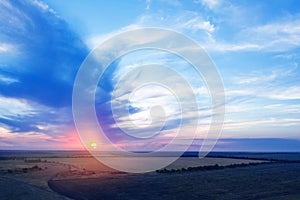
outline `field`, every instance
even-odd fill
[[[187,154],[164,169],[173,173],[161,173],[153,172],[141,174],[131,174],[119,172],[107,167],[96,160],[86,152],[35,152],[13,151],[0,151],[0,199],[84,199],[155,199],[163,197],[165,199],[209,199],[300,199],[300,153],[247,153],[213,152],[206,158],[200,160],[193,154]],[[161,159],[172,154],[165,154]]]
[[[300,198],[300,164],[273,164],[271,165],[253,166],[246,168],[240,168],[209,171],[190,172],[173,174],[161,174],[125,175],[112,178],[108,177],[100,179],[93,179],[75,180],[77,179],[52,181],[50,183],[55,190],[71,197],[78,199],[95,199],[99,198],[108,199],[225,199],[267,199],[271,200],[276,199],[294,199],[296,200]]]

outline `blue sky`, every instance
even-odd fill
[[[1,0],[0,6],[0,149],[76,149],[81,147],[72,119],[72,91],[74,79],[81,64],[90,51],[107,38],[123,31],[141,27],[160,27],[176,30],[194,39],[205,49],[217,67],[224,82],[226,97],[226,113],[223,132],[217,150],[264,150],[261,143],[269,144],[265,150],[284,150],[300,150],[300,71],[299,67],[300,53],[300,7],[296,1],[233,1],[211,0],[178,1],[162,0],[102,1],[67,1],[51,0],[9,1]],[[205,130],[209,121],[209,100],[206,89],[201,80],[193,79],[193,72],[186,63],[181,63],[171,56],[144,51],[137,54],[129,55],[116,61],[101,84],[106,90],[108,100],[121,75],[131,70],[134,64],[146,62],[152,53],[160,63],[177,63],[176,68],[191,82],[201,106],[201,124]],[[111,131],[110,138],[121,145],[127,144],[126,140],[114,127],[107,101],[101,94],[97,100],[96,107],[99,113],[105,113],[103,120]],[[171,120],[164,137],[157,142],[150,140],[148,144],[160,146],[171,138],[169,132],[176,128],[176,120],[177,108],[166,103],[165,107]],[[134,101],[132,107],[133,120],[147,122],[147,105]],[[160,97],[146,103],[161,102],[168,102],[162,91]],[[151,98],[152,90],[139,94],[140,99]]]

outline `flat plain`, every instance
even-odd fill
[[[300,153],[261,153],[213,152],[203,159],[199,159],[193,154],[188,154],[180,158],[165,169],[169,171],[174,171],[174,173],[162,173],[152,172],[140,174],[123,173],[112,169],[100,163],[88,153],[83,151],[76,152],[72,151],[68,152],[62,151],[55,152],[15,151],[0,151],[0,199],[46,199],[159,199],[274,199],[300,199],[300,157]],[[211,169],[204,170],[203,166],[218,166]],[[173,155],[162,155],[161,160],[166,156]]]

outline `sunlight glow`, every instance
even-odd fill
[[[97,143],[93,142],[90,142],[89,146],[94,149],[98,148],[97,147]]]

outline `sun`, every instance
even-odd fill
[[[97,143],[93,142],[90,142],[89,146],[94,149],[98,148],[97,147]]]

